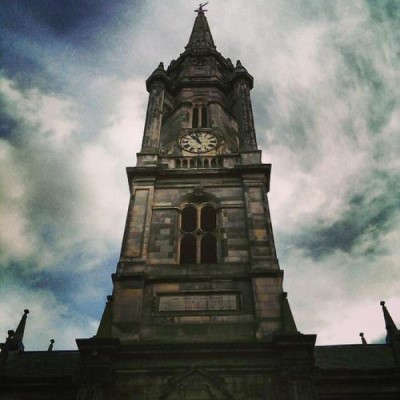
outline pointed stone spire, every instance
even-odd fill
[[[26,323],[28,313],[29,315],[29,310],[25,309],[22,317],[13,336],[13,341],[17,347],[19,351],[24,351],[23,339]]]
[[[386,343],[391,346],[393,353],[394,360],[397,367],[400,367],[400,330],[398,330],[390,314],[385,305],[385,301],[381,301],[380,304],[382,308],[383,313],[387,332]]]
[[[389,345],[392,342],[395,337],[395,336],[400,334],[400,332],[397,328],[390,314],[385,305],[385,301],[381,301],[380,304],[382,307],[386,328],[387,334],[386,341]]]
[[[5,343],[1,345],[0,360],[0,369],[4,368],[5,365],[7,361],[9,353],[12,349],[13,345],[13,341],[12,340],[14,335],[14,331],[12,330],[8,330],[8,336]]]
[[[184,50],[200,51],[209,50],[216,50],[216,46],[215,46],[205,13],[208,10],[203,9],[206,3],[199,5],[199,9],[195,10],[198,14],[195,20],[191,35],[188,43]]]
[[[160,62],[158,66],[146,81],[146,87],[149,92],[154,83],[158,82],[161,83],[166,84],[168,83],[168,79],[166,73],[163,62]]]
[[[8,336],[5,343],[1,346],[0,361],[0,369],[4,367],[9,357],[9,355],[24,351],[23,338],[26,324],[27,314],[30,312],[26,308],[22,317],[18,325],[16,330],[8,330]]]
[[[362,344],[365,345],[367,345],[367,342],[365,338],[364,337],[364,333],[360,333],[359,336],[360,334]]]
[[[241,71],[246,71],[246,70],[243,66],[240,60],[237,60],[236,63],[236,70]]]
[[[253,87],[254,80],[252,76],[248,73],[247,69],[243,66],[240,60],[237,60],[234,70],[230,79],[233,81],[239,80],[240,79],[244,79],[248,84],[250,89],[254,88]]]
[[[107,302],[100,322],[97,333],[96,334],[96,338],[111,338],[112,336],[111,325],[112,318],[111,309],[111,304],[113,300],[113,296],[107,296]]]
[[[283,291],[282,298],[282,312],[283,324],[282,329],[283,333],[290,334],[297,334],[298,332],[289,303],[287,297],[287,293]]]

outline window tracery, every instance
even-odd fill
[[[207,202],[200,202],[196,203],[186,203],[181,210],[180,225],[181,238],[180,239],[180,251],[179,264],[210,264],[217,263],[218,243],[218,234],[217,211],[215,204]]]

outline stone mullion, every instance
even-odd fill
[[[201,225],[201,211],[200,207],[196,206],[197,217],[196,224],[196,229],[194,233],[196,240],[196,264],[200,264],[201,260],[201,240],[202,236]]]

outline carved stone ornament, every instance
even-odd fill
[[[199,67],[203,67],[209,64],[207,58],[201,57],[192,57],[190,60],[191,64],[194,66]]]
[[[202,196],[204,194],[204,190],[203,187],[199,186],[195,188],[194,191],[194,195],[197,196]]]
[[[77,400],[104,400],[106,399],[103,388],[100,385],[96,384],[85,384],[78,390]]]
[[[162,156],[164,156],[168,154],[168,148],[164,146],[162,146],[161,148],[160,146],[159,153]]]
[[[220,378],[201,369],[193,368],[169,380],[168,384],[163,387],[162,394],[159,400],[190,400],[233,399],[232,395],[227,391],[225,381],[221,378]]]

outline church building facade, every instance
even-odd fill
[[[241,400],[400,399],[400,333],[382,301],[382,306],[388,337],[386,344],[374,345],[363,343],[357,345],[315,346],[316,335],[300,333],[297,329],[282,282],[283,276],[276,254],[267,195],[269,191],[271,165],[261,163],[261,152],[257,145],[250,94],[254,79],[238,60],[235,65],[216,50],[204,9],[200,5],[185,51],[165,69],[162,62],[146,81],[149,97],[141,151],[137,156],[137,166],[127,168],[130,197],[120,259],[113,277],[113,292],[108,298],[97,333],[93,338],[77,339],[78,351],[27,352],[23,348],[22,342],[28,311],[24,313],[21,323],[2,346],[0,372],[0,399],[60,399],[175,400],[236,399]]]

